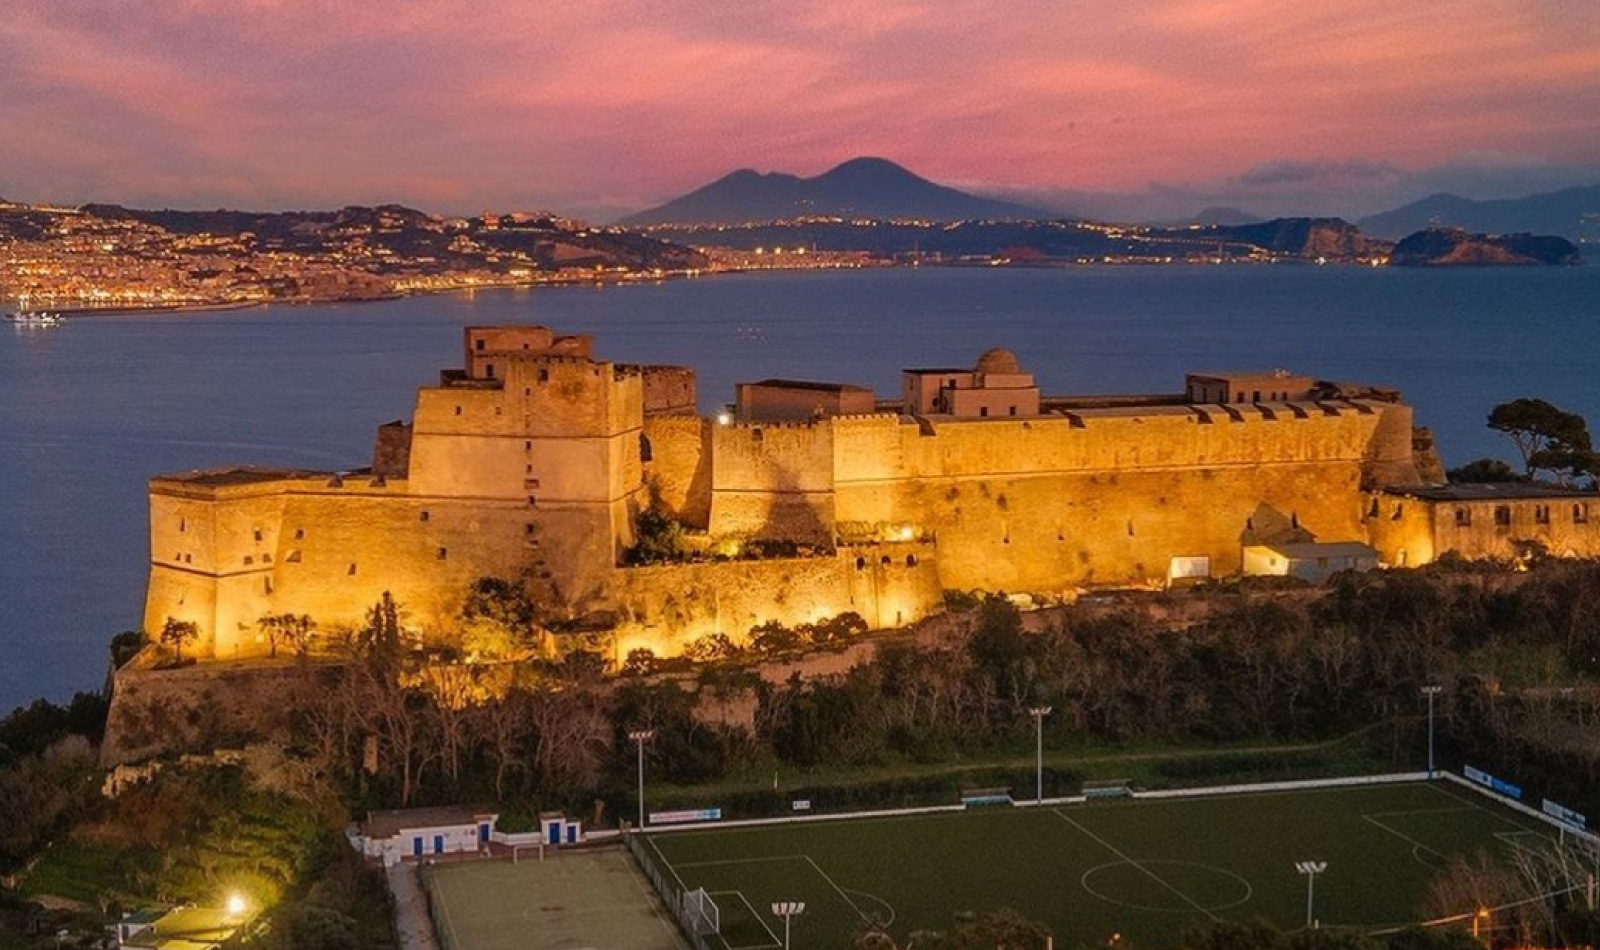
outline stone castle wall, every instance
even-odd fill
[[[1563,557],[1600,557],[1600,497],[1592,501],[1573,497],[1519,498],[1464,500],[1432,500],[1395,493],[1373,492],[1365,496],[1365,527],[1384,563],[1396,566],[1414,566],[1428,563],[1450,552],[1468,559],[1488,558],[1510,560],[1527,553],[1529,543],[1542,547],[1547,554]]]
[[[773,620],[791,627],[855,611],[873,628],[901,626],[936,610],[943,599],[931,543],[891,543],[841,548],[836,554],[801,558],[720,561],[623,569],[616,573],[613,593],[621,615],[617,631],[617,656],[624,657],[634,648],[647,648],[659,655],[674,655],[698,637],[721,632],[737,643],[745,643],[750,628]]]
[[[705,529],[710,521],[712,473],[712,428],[715,422],[693,415],[662,415],[645,419],[643,435],[650,448],[650,460],[643,465],[646,478],[655,497],[667,512],[690,528]]]
[[[487,575],[522,582],[550,615],[575,619],[620,615],[619,640],[672,650],[708,631],[737,636],[767,619],[793,624],[854,609],[876,626],[910,622],[938,608],[941,588],[1065,594],[1083,585],[1159,585],[1174,558],[1208,558],[1213,577],[1236,572],[1244,544],[1284,540],[1367,540],[1364,488],[1417,482],[1410,408],[1371,399],[1219,406],[1148,400],[1066,408],[1033,417],[972,419],[869,413],[798,422],[725,424],[681,411],[694,392],[692,373],[681,368],[624,366],[593,360],[583,337],[469,328],[466,367],[419,391],[413,424],[382,427],[371,474],[214,472],[155,479],[151,488],[151,576],[144,626],[156,633],[170,616],[201,625],[198,654],[232,659],[266,652],[256,620],[268,613],[309,613],[321,626],[356,625],[385,591],[393,594],[422,633],[445,637],[470,582]],[[752,541],[786,541],[831,554],[781,561],[708,562],[657,568],[619,568],[639,511],[653,499],[721,551]]]

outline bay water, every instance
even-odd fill
[[[81,318],[55,329],[0,329],[0,713],[39,695],[57,699],[104,683],[108,638],[139,623],[148,561],[146,481],[154,473],[245,464],[341,469],[368,465],[375,426],[410,416],[416,388],[461,363],[461,329],[473,324],[542,323],[560,332],[591,333],[602,360],[690,364],[698,371],[701,409],[708,412],[732,400],[735,381],[780,377],[860,383],[893,397],[904,367],[969,365],[990,345],[1012,348],[1048,394],[1179,392],[1184,372],[1287,369],[1312,376],[1396,386],[1434,431],[1449,466],[1489,454],[1512,460],[1510,441],[1484,426],[1493,404],[1535,395],[1600,422],[1600,267],[1418,270],[1293,266],[1090,267],[1059,269],[935,268],[730,275],[657,283],[486,291],[371,304],[275,306],[243,311]]]

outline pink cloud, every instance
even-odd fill
[[[89,197],[180,204],[308,204],[390,199],[462,207],[650,202],[741,166],[812,173],[859,153],[887,154],[936,179],[1004,181],[1058,189],[1136,189],[1148,182],[1237,178],[1266,161],[1390,163],[1401,171],[1441,164],[1467,152],[1513,152],[1555,162],[1600,163],[1600,8],[1581,0],[1449,0],[1423,5],[1357,0],[1334,5],[1257,0],[1176,0],[1124,5],[1032,0],[1003,5],[973,0],[796,0],[780,5],[720,0],[681,0],[665,8],[647,0],[541,2],[262,0],[149,4],[138,0],[19,0],[0,28],[0,194],[57,199]]]

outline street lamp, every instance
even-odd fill
[[[1314,884],[1316,876],[1326,871],[1328,866],[1326,861],[1306,861],[1304,862],[1297,862],[1295,866],[1298,872],[1307,876],[1308,884],[1307,898],[1306,925],[1309,929],[1317,926],[1313,913],[1314,891]]]
[[[628,738],[636,743],[638,747],[638,827],[642,831],[646,825],[645,815],[644,778],[644,744],[655,736],[655,729],[639,729],[628,732]]]
[[[1435,718],[1435,699],[1442,691],[1442,686],[1436,685],[1427,685],[1421,688],[1421,693],[1427,697],[1428,711],[1428,777],[1431,781],[1435,777],[1435,730],[1434,726]]]
[[[1473,915],[1472,930],[1472,935],[1474,939],[1479,939],[1482,926],[1485,926],[1491,915],[1489,908],[1481,908]]]
[[[798,916],[804,912],[806,905],[802,902],[776,902],[771,905],[772,913],[782,918],[784,922],[784,935],[783,950],[789,950],[790,944],[790,930],[791,918]]]
[[[1052,712],[1052,707],[1047,705],[1030,707],[1028,712],[1035,719],[1036,725],[1036,804],[1042,805],[1042,719]]]

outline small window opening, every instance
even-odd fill
[[[1496,507],[1494,511],[1494,521],[1497,526],[1506,527],[1511,525],[1511,510],[1509,506],[1502,505]]]
[[[430,512],[427,510],[421,510],[419,517],[421,522],[428,522],[430,519]]]

